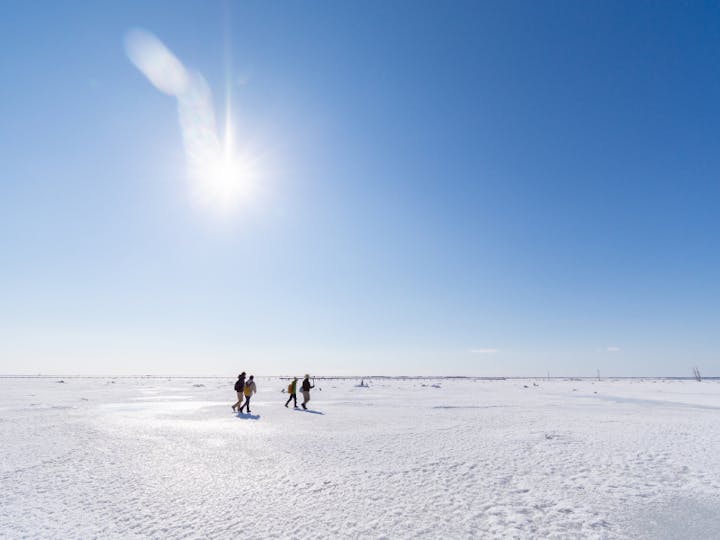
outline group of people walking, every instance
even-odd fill
[[[250,402],[251,398],[257,391],[257,387],[252,374],[246,380],[246,373],[242,372],[235,383],[234,388],[237,394],[238,401],[232,405],[232,411],[237,411],[242,413],[244,408],[250,415]],[[307,409],[307,404],[310,400],[310,391],[315,385],[310,383],[310,376],[306,374],[301,384],[301,390],[303,397],[302,408]],[[294,377],[287,389],[289,397],[284,406],[288,407],[290,401],[294,401],[294,408],[298,408],[297,401],[297,388],[298,378]]]
[[[246,373],[242,372],[239,376],[234,386],[235,392],[236,390],[238,400],[232,407],[233,411],[239,410],[242,414],[243,409],[246,408],[248,414],[250,414],[250,402],[252,395],[256,393],[257,389],[256,384],[254,381],[254,376],[250,375],[246,381]]]
[[[314,388],[314,385],[310,383],[309,376],[306,374],[301,385],[301,389],[303,396],[303,401],[301,405],[303,409],[307,409],[306,405],[310,400],[310,389]],[[298,378],[295,376],[288,386],[287,390],[289,397],[284,406],[287,408],[291,400],[294,402],[294,408],[298,408],[297,403],[297,386]]]

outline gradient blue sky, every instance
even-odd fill
[[[242,368],[255,373],[542,375],[688,375],[696,364],[706,375],[720,373],[720,2],[230,2],[4,2],[0,27],[0,108],[0,373],[232,374]],[[122,39],[133,26],[153,31],[186,65],[202,73],[214,91],[217,116],[225,115],[225,89],[231,87],[237,146],[258,158],[258,192],[231,216],[220,217],[192,205],[174,99],[157,91],[127,59]]]

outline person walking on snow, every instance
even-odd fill
[[[310,389],[315,387],[311,385],[308,374],[306,374],[301,386],[303,397],[303,401],[302,405],[303,409],[307,409],[306,405],[310,400]]]
[[[240,411],[242,414],[243,408],[247,407],[247,413],[250,414],[251,412],[249,408],[250,399],[252,395],[256,393],[256,385],[254,381],[254,377],[255,376],[251,375],[245,385],[244,389],[245,403],[240,407]]]
[[[244,390],[246,373],[242,372],[238,377],[238,379],[235,384],[234,388],[237,394],[238,401],[232,406],[232,410],[234,411],[242,404],[244,396]]]
[[[288,386],[288,392],[290,395],[288,399],[285,404],[285,407],[287,407],[292,399],[294,402],[294,408],[298,408],[297,401],[297,397],[296,393],[297,391],[297,381],[299,380],[295,376],[292,381]]]

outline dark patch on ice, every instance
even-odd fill
[[[478,409],[501,408],[507,408],[507,406],[499,405],[488,405],[484,406],[480,405],[474,406],[446,406],[442,405],[440,406],[433,406],[432,409]]]
[[[362,407],[372,407],[377,405],[371,402],[359,401],[328,400],[327,400],[322,401],[327,404],[331,404],[347,406]]]
[[[644,538],[663,539],[704,540],[711,538],[720,538],[720,522],[718,515],[720,508],[720,499],[716,498],[707,499],[679,496],[644,508],[641,516],[634,517],[632,525],[638,528],[637,533]]]
[[[719,406],[696,404],[663,400],[657,400],[638,398],[623,397],[599,395],[594,394],[592,395],[583,395],[573,396],[575,397],[584,398],[582,397],[593,398],[603,401],[607,401],[617,403],[625,403],[652,406],[659,406],[696,409],[709,410],[720,410]]]

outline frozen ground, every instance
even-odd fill
[[[369,388],[359,388],[353,380],[318,381],[309,413],[283,408],[285,380],[260,378],[251,417],[238,417],[231,412],[233,379],[67,379],[62,384],[53,379],[0,379],[0,538],[441,538],[720,538],[720,381],[564,381],[372,380]]]

